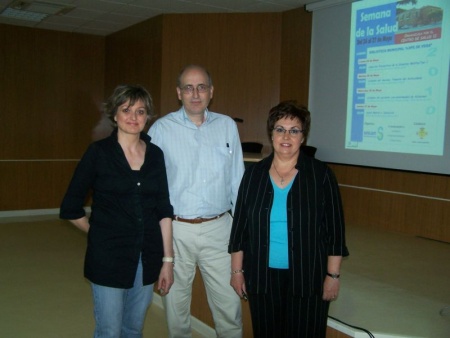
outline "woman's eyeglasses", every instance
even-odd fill
[[[299,136],[303,133],[303,130],[294,128],[294,129],[287,130],[282,127],[277,127],[273,129],[273,132],[277,135],[285,135],[286,132],[288,132],[290,136],[294,137],[298,137]]]

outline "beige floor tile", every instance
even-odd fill
[[[83,262],[86,243],[86,236],[67,222],[59,220],[54,216],[35,216],[26,218],[0,218],[0,337],[17,338],[69,338],[92,337],[94,325],[92,310],[91,290],[89,284],[83,277]],[[152,303],[147,316],[144,331],[144,337],[167,337],[165,316],[161,307]],[[201,338],[200,334],[194,333],[194,337]]]

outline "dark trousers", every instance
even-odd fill
[[[289,271],[280,269],[269,269],[268,292],[265,294],[249,294],[249,301],[254,337],[259,338],[267,337],[268,338],[325,338],[329,305],[329,301],[323,301],[321,296],[301,297],[292,295],[292,288],[289,281]]]

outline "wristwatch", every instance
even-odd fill
[[[175,265],[175,262],[174,257],[163,257],[162,260],[163,263],[166,262],[172,263],[172,265]]]
[[[332,274],[327,272],[327,276],[331,277],[333,279],[339,279],[340,275],[341,274]]]

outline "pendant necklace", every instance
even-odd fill
[[[275,165],[275,163],[272,163],[275,170],[277,174],[280,178],[281,179],[280,183],[283,187],[284,183],[284,177],[281,176],[278,171]],[[295,168],[295,164],[286,174],[285,176],[289,176],[290,172]]]

